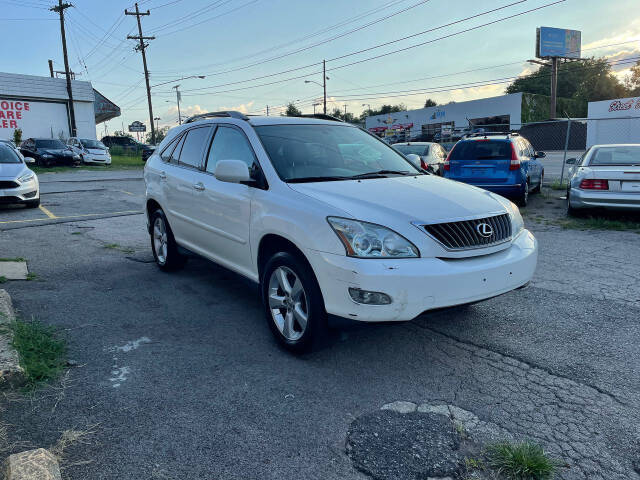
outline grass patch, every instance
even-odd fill
[[[0,258],[0,262],[25,262],[26,260],[25,258],[21,257],[16,257],[14,258]]]
[[[26,280],[28,281],[32,281],[37,279],[37,274],[33,273],[34,272],[29,272],[26,276]]]
[[[136,250],[126,247],[124,247],[116,243],[112,243],[104,245],[104,248],[108,249],[117,250],[126,253],[134,253],[135,251]]]
[[[566,217],[568,218],[559,219],[554,221],[555,224],[565,229],[592,230],[635,231],[640,233],[640,222],[631,220],[619,219],[614,219],[599,217],[589,217],[585,218],[575,217]]]
[[[568,181],[564,181],[561,183],[559,179],[555,179],[549,186],[552,190],[566,190],[568,185]]]
[[[497,472],[510,480],[548,480],[553,478],[558,467],[560,465],[558,461],[550,458],[546,455],[541,446],[530,442],[512,443],[503,442],[492,445],[487,448],[487,457],[488,465]]]
[[[14,334],[12,344],[19,354],[20,364],[24,370],[27,390],[33,388],[40,383],[54,379],[61,373],[65,366],[66,344],[64,340],[58,338],[53,327],[47,326],[35,320],[28,322],[17,320],[10,324]]]
[[[9,280],[6,277],[2,276],[0,276],[0,284],[6,283]]]
[[[52,166],[54,167],[29,166],[29,168],[38,174],[47,173],[55,173],[75,171],[100,171],[123,170],[133,170],[142,169],[145,163],[142,160],[140,155],[135,156],[125,155],[112,155],[112,162],[110,166],[102,165],[81,165],[77,167],[69,166]]]

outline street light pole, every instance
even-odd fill
[[[179,86],[181,85],[176,85],[173,87],[171,87],[176,89],[176,95],[177,103],[178,115],[179,125],[181,125],[181,118],[180,107],[180,103],[181,95],[180,97]]]
[[[159,131],[158,126],[158,121],[162,118],[158,117],[155,117],[154,119],[156,122],[156,131]]]
[[[327,101],[326,80],[327,80],[326,73],[326,62],[323,58],[323,95],[324,99],[323,104],[323,112],[326,116],[327,112]]]

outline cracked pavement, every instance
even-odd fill
[[[406,324],[354,325],[341,330],[323,350],[298,358],[278,349],[262,316],[256,288],[241,278],[204,260],[192,259],[180,273],[162,274],[152,263],[142,215],[128,216],[32,225],[0,232],[2,257],[25,257],[38,281],[5,283],[20,314],[60,326],[69,343],[69,356],[77,363],[63,379],[28,398],[4,398],[2,405],[11,443],[46,447],[55,443],[64,429],[96,431],[86,442],[69,447],[69,460],[63,466],[63,478],[73,480],[135,478],[180,479],[218,478],[319,479],[368,478],[353,467],[344,447],[351,422],[393,401],[454,405],[518,438],[532,438],[569,465],[560,471],[561,479],[640,479],[632,464],[640,459],[640,300],[640,235],[634,232],[578,231],[527,221],[540,243],[540,261],[531,286],[472,306],[432,312]],[[143,183],[130,179],[105,183],[100,211],[123,211],[142,201]],[[77,209],[91,201],[92,192],[75,192]],[[532,197],[530,213],[543,208],[543,197]],[[56,193],[55,203],[64,202],[64,194]],[[0,210],[0,218],[17,212]]]

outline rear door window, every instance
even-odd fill
[[[201,169],[203,165],[203,161],[204,151],[211,132],[211,127],[207,127],[195,128],[188,131],[185,136],[179,157],[179,165],[199,169]]]
[[[454,147],[449,160],[509,160],[511,157],[511,150],[509,141],[491,140],[475,140],[460,142]]]

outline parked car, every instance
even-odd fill
[[[455,144],[444,163],[444,177],[477,186],[516,200],[520,206],[526,206],[529,194],[540,191],[544,176],[544,168],[539,159],[545,157],[545,152],[535,152],[529,141],[517,134],[502,133],[492,134],[485,133],[462,139]]]
[[[33,158],[37,166],[70,165],[74,165],[80,162],[80,156],[72,151],[73,150],[60,140],[47,138],[28,138],[20,145],[20,151],[25,158]]]
[[[616,144],[612,145],[595,145],[591,147],[579,157],[569,159],[565,162],[572,166],[569,172],[567,192],[567,205],[568,213],[573,214],[596,208],[629,210],[640,211],[640,144]]]
[[[20,150],[12,140],[1,140],[0,138],[0,144],[3,144],[8,146],[14,150],[18,155],[21,159],[25,160],[25,158],[20,151]],[[35,161],[33,158],[29,157],[27,163],[35,163]]]
[[[404,155],[416,155],[420,158],[418,162],[412,162],[415,167],[434,174],[442,176],[443,172],[443,167],[447,154],[445,150],[438,143],[430,142],[407,142],[394,144],[391,146]],[[411,157],[407,158],[411,161]]]
[[[536,268],[537,241],[525,227],[518,208],[504,197],[419,171],[389,145],[357,127],[344,122],[296,117],[248,117],[239,112],[219,112],[197,116],[170,131],[144,168],[147,219],[153,255],[160,270],[169,271],[183,266],[185,249],[209,259],[259,284],[268,323],[279,343],[294,351],[308,350],[325,326],[327,314],[367,322],[411,320],[426,310],[484,300],[527,284]],[[343,155],[341,145],[360,145],[357,155]]]
[[[29,208],[37,208],[40,204],[40,196],[38,179],[35,173],[28,168],[23,159],[19,156],[15,150],[4,143],[0,143],[0,204],[7,204],[19,203],[25,205]]]
[[[101,139],[101,141],[104,145],[110,148],[115,146],[122,148],[125,152],[136,153],[140,153],[142,160],[146,162],[150,155],[155,151],[156,147],[154,146],[141,143],[130,137],[124,136],[106,136]]]
[[[82,162],[86,164],[96,164],[111,165],[111,158],[108,147],[98,140],[90,139],[84,139],[73,137],[68,139],[67,143],[74,152],[80,156]]]

